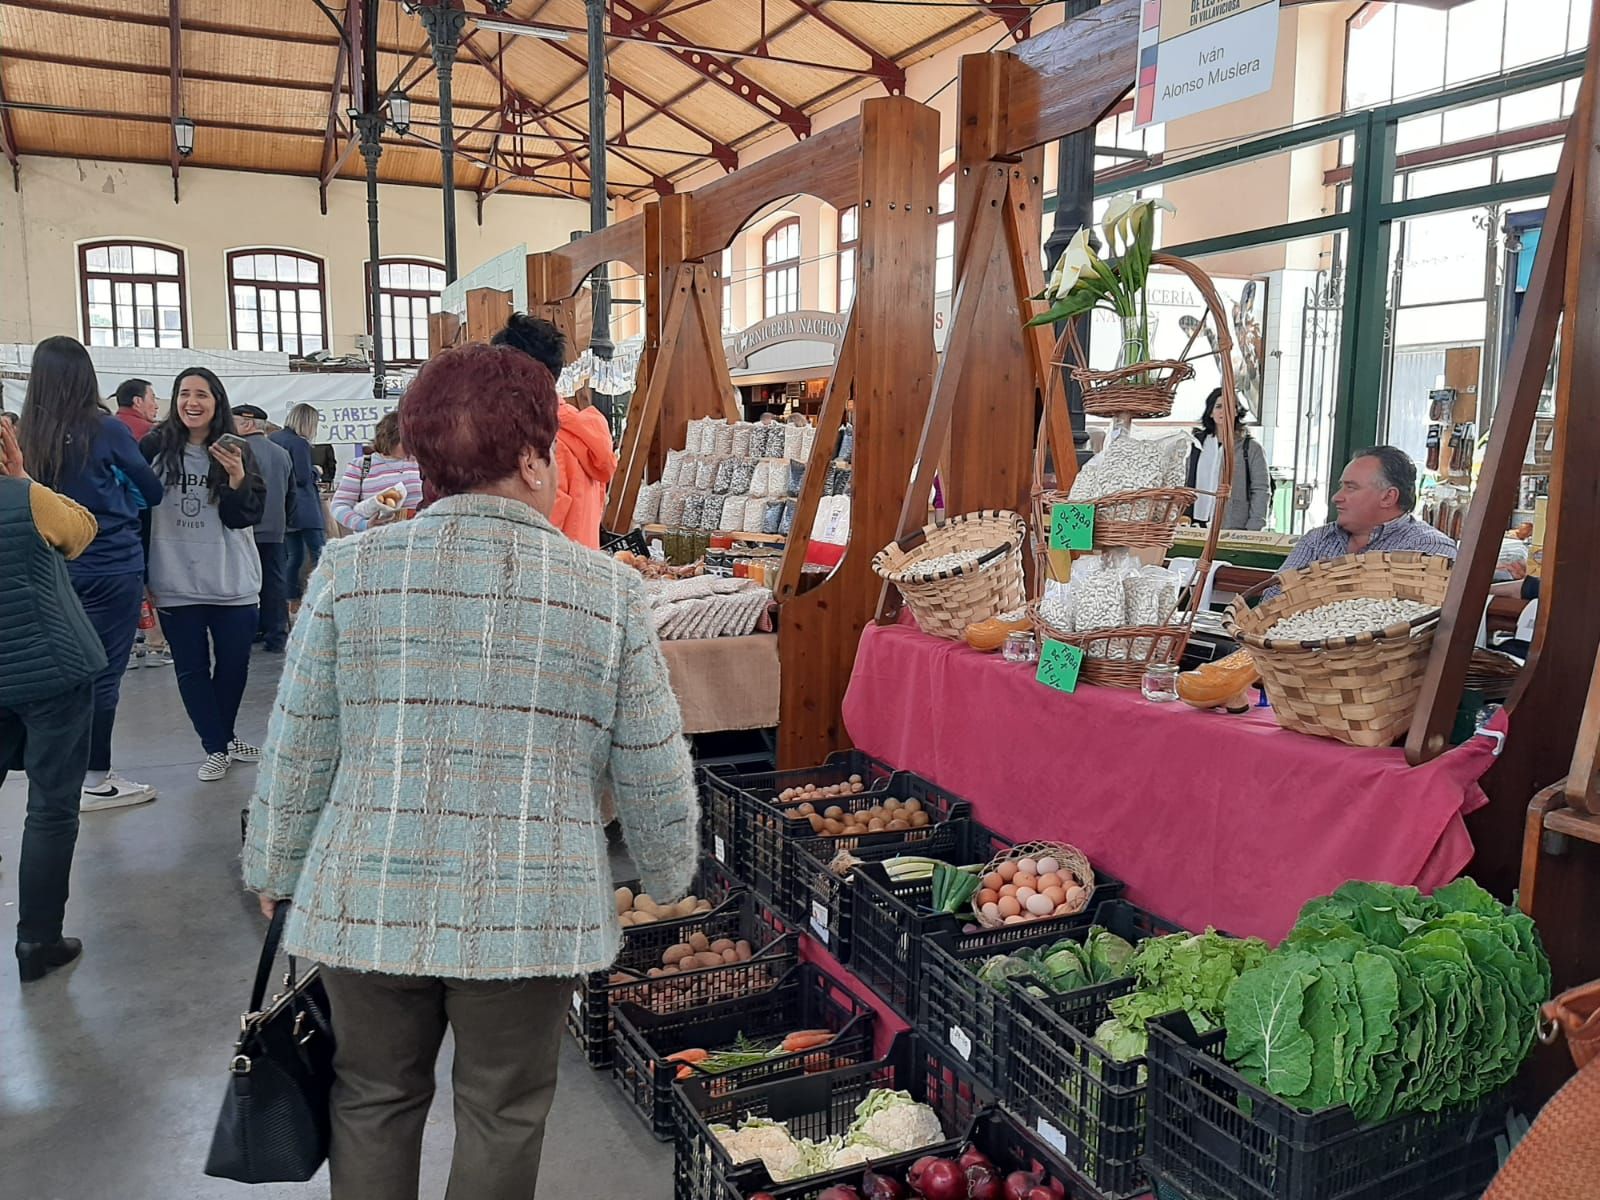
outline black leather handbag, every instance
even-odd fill
[[[329,1003],[316,966],[299,975],[290,956],[284,991],[263,1004],[290,904],[279,903],[265,939],[247,1013],[241,1019],[241,1031],[230,1062],[228,1084],[205,1168],[206,1175],[247,1183],[302,1182],[311,1179],[327,1156],[330,1129],[329,1098],[334,1076],[334,1042]]]

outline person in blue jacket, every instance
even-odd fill
[[[144,594],[145,557],[141,537],[139,500],[153,508],[164,495],[163,483],[145,460],[128,427],[101,407],[96,372],[86,348],[72,337],[58,336],[40,341],[33,353],[18,439],[33,480],[77,502],[94,516],[100,531],[88,548],[66,567],[88,619],[101,639],[108,664],[94,679],[94,708],[87,773],[82,790],[81,810],[90,811],[142,804],[157,797],[154,787],[126,779],[112,769],[112,738],[121,682],[134,640]]]

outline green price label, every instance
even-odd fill
[[[1090,504],[1067,503],[1053,505],[1051,517],[1050,549],[1058,551],[1079,550],[1089,550],[1093,548],[1094,506]]]
[[[1047,639],[1042,646],[1036,677],[1037,681],[1056,690],[1066,693],[1075,692],[1084,655],[1083,649]]]

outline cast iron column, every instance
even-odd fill
[[[1095,127],[1091,127],[1058,141],[1056,204],[1052,229],[1046,242],[1047,278],[1078,229],[1092,226],[1094,190],[1094,147]],[[1068,403],[1074,445],[1081,463],[1088,455],[1088,438],[1080,388],[1072,380],[1067,370],[1063,368],[1063,384]],[[1098,0],[1066,0],[1063,20],[1069,20],[1098,5]],[[1078,318],[1077,332],[1085,354],[1089,354],[1091,318],[1086,314]],[[1054,331],[1058,338],[1064,330],[1064,323],[1058,323]]]
[[[439,82],[441,176],[443,200],[444,270],[447,284],[458,278],[452,84],[453,66],[467,15],[455,5],[455,0],[440,0],[418,9],[418,14],[430,38],[432,56]]]
[[[385,394],[381,310],[379,280],[380,258],[378,169],[382,151],[381,137],[386,123],[384,113],[368,111],[357,114],[354,118],[366,167],[370,277],[369,284],[370,319],[372,334],[372,357],[374,374],[373,395],[381,399]]]
[[[591,231],[600,231],[608,224],[606,170],[606,101],[607,87],[604,27],[605,11],[604,0],[585,0],[587,22],[591,214]],[[615,350],[610,335],[609,264],[602,264],[591,277],[593,309],[590,348],[596,359],[609,360]]]

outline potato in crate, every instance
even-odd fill
[[[1106,900],[1068,923],[1051,923],[1044,928],[1016,925],[961,936],[935,935],[924,945],[916,1027],[932,1042],[950,1050],[981,1084],[1006,1095],[1013,1053],[1009,1045],[1013,1015],[1027,993],[1039,998],[1061,995],[1121,977],[1137,940],[1176,931],[1174,925],[1125,901]]]
[[[854,749],[834,753],[821,765],[799,771],[775,772],[751,772],[733,764],[708,764],[699,769],[702,812],[702,850],[739,874],[746,868],[740,857],[737,798],[745,794],[775,797],[794,788],[834,789],[860,783],[862,792],[882,787],[895,772],[888,764]]]
[[[783,1079],[714,1096],[706,1081],[686,1080],[676,1087],[680,1131],[675,1162],[675,1200],[717,1200],[772,1191],[775,1185],[804,1180],[804,1189],[787,1194],[812,1196],[826,1187],[857,1181],[866,1165],[878,1161],[913,1161],[921,1155],[958,1155],[977,1117],[995,1098],[910,1033],[902,1033],[884,1060],[812,1075]]]
[[[707,928],[724,928],[742,912],[739,897],[748,893],[719,863],[703,857],[689,894],[675,902],[661,903],[637,891],[638,881],[629,880],[617,888],[618,921],[623,924],[622,947],[616,964],[623,967],[639,964],[645,969],[658,963],[662,951]],[[603,1067],[610,1063],[612,1018],[606,1003],[609,970],[587,974],[575,987],[566,1024],[592,1067]],[[687,902],[688,915],[676,915]]]
[[[674,1082],[689,1079],[704,1080],[712,1096],[784,1075],[809,1074],[870,1061],[873,1055],[875,1022],[871,1009],[839,982],[809,964],[791,968],[777,986],[767,992],[695,1011],[655,1014],[629,1001],[616,1005],[612,1079],[660,1140],[671,1140],[678,1132],[673,1102]]]

